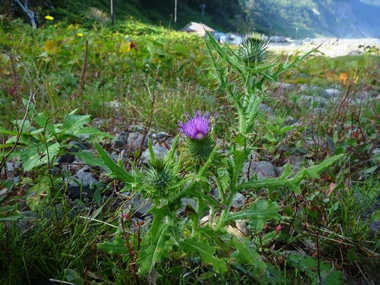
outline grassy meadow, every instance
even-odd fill
[[[265,52],[265,58],[252,59],[249,45],[245,54],[237,47],[223,47],[200,37],[128,20],[117,31],[94,24],[92,30],[51,20],[36,31],[17,20],[0,24],[0,284],[306,284],[378,284],[380,262],[380,142],[380,59],[378,51],[372,50],[362,55],[328,58],[314,52],[292,56]],[[222,142],[223,146],[214,146],[204,160],[194,160],[186,149],[188,145],[178,138],[178,152],[173,148],[164,162],[153,159],[148,170],[140,163],[141,149],[124,160],[114,162],[109,158],[111,139],[130,126],[142,126],[146,133],[150,130],[163,131],[175,138],[180,132],[178,122],[183,121],[186,113],[193,114],[195,110],[211,113],[212,141]],[[68,152],[71,141],[82,141],[92,150],[91,154],[76,153],[103,182],[91,199],[69,199],[65,179],[72,174],[59,168],[57,159]],[[252,150],[260,160],[268,161],[283,171],[279,177],[260,181],[255,178],[241,184],[242,166]],[[135,222],[132,211],[126,215],[123,211],[127,198],[119,198],[124,191],[131,196],[141,194],[152,201],[153,223]],[[247,235],[237,237],[224,229],[241,221],[247,221]],[[176,213],[183,197],[192,198],[198,203],[196,207],[187,206],[181,218]],[[240,211],[231,206],[235,193],[242,193],[248,200]],[[321,90],[334,90],[330,100],[319,101]],[[214,222],[201,227],[200,219],[209,214],[214,216]],[[150,174],[169,181],[163,186],[150,178]],[[260,102],[275,112],[258,111]],[[211,194],[214,184],[221,195],[215,199]],[[299,162],[294,169],[294,159]],[[219,150],[226,147],[226,154]]]

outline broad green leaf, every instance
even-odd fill
[[[2,216],[0,213],[0,222],[9,221],[17,221],[23,217],[19,214],[18,213],[16,214],[12,213],[14,214],[10,214],[6,216]]]
[[[73,133],[84,126],[84,125],[89,123],[90,121],[90,115],[75,115],[74,112],[76,111],[73,111],[65,117],[63,125],[63,128]]]
[[[203,263],[207,264],[211,264],[215,270],[217,272],[221,274],[225,273],[227,271],[226,262],[214,256],[215,252],[215,247],[210,245],[206,243],[202,243],[202,241],[199,241],[194,238],[189,238],[180,242],[180,244],[185,251],[195,252],[200,254]]]
[[[43,143],[39,143],[38,146],[33,145],[27,148],[23,151],[22,150],[21,157],[23,162],[23,166],[25,171],[30,171],[34,168],[48,163],[50,158],[50,161],[54,161],[59,152],[60,146],[61,145],[57,142],[48,146],[48,148],[46,151],[46,145]]]
[[[4,134],[16,136],[17,135],[17,131],[11,131],[4,128],[0,127],[0,133],[3,133]]]
[[[93,154],[89,152],[79,151],[80,152],[69,153],[81,158],[85,163],[91,166],[98,166],[102,167],[105,171],[110,172],[112,171],[110,169],[101,158],[95,158]]]
[[[95,135],[103,137],[113,138],[113,136],[107,133],[103,132],[100,130],[94,127],[84,127],[76,129],[73,133],[73,135],[90,135]]]
[[[365,174],[370,174],[374,172],[376,169],[377,171],[378,166],[376,165],[374,166],[369,168],[365,170]]]
[[[7,206],[4,206],[0,207],[0,213],[8,212],[9,211],[13,211],[15,208],[15,206],[5,205]]]

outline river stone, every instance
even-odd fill
[[[339,97],[341,95],[342,91],[338,89],[332,88],[330,88],[325,90],[327,95],[326,96],[325,98],[328,99]]]
[[[302,107],[304,106],[315,107],[319,107],[319,108],[323,107],[327,105],[328,100],[323,97],[319,96],[315,96],[303,95],[300,100],[297,101],[298,105]],[[318,103],[317,104],[317,106],[314,106],[314,102]]]
[[[143,144],[144,135],[140,132],[132,132],[130,133],[129,133],[127,141],[127,150],[134,152],[138,151],[141,147],[146,148],[147,146],[147,141],[145,137],[145,141]]]
[[[113,139],[111,143],[113,148],[120,148],[124,147],[127,144],[128,140],[128,133],[124,131],[116,135],[114,139]]]
[[[270,107],[263,103],[260,103],[259,108],[259,110],[265,114],[274,115],[274,110]]]
[[[375,238],[380,239],[380,221],[375,221],[371,223],[370,223],[369,227],[370,231],[370,236],[371,238]]]
[[[300,90],[303,91],[304,94],[309,94],[315,96],[317,96],[325,98],[330,98],[329,95],[325,89],[321,87],[314,85],[309,85],[305,84],[301,86]]]
[[[143,198],[143,196],[139,193],[138,193],[131,199],[127,201],[125,205],[125,209],[129,212],[133,213],[133,217],[140,219],[144,219],[146,217],[151,216],[151,214],[147,214],[148,210],[152,208],[153,204],[147,199]]]
[[[271,162],[266,161],[262,161],[254,162],[246,161],[244,164],[242,173],[242,181],[247,181],[256,175],[257,176],[257,180],[261,180],[265,178],[266,177],[277,177],[276,170],[274,166]]]
[[[165,158],[168,152],[168,148],[164,147],[157,144],[152,147],[153,148],[154,156],[157,158]],[[141,158],[141,162],[144,164],[148,164],[148,163],[150,160],[150,153],[149,149],[147,149],[142,153]]]
[[[232,207],[236,209],[241,209],[245,204],[247,200],[244,195],[240,193],[236,193],[232,201]]]
[[[91,171],[90,167],[89,166],[85,166],[76,173],[69,182],[68,189],[68,193],[69,197],[73,199],[77,199],[81,197],[81,194],[85,196],[91,194],[95,192],[95,188],[94,186],[98,184],[98,181],[95,176]]]

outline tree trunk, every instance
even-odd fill
[[[28,7],[28,0],[25,0],[25,4],[23,4],[19,1],[21,0],[15,0],[15,1],[28,16],[30,20],[31,24],[34,29],[38,28],[37,27],[35,20],[35,13],[31,10]]]

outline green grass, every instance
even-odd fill
[[[286,73],[281,80],[288,83],[307,83],[321,86],[339,88],[345,96],[344,100],[329,104],[324,115],[312,115],[309,108],[296,106],[301,92],[296,89],[280,93],[275,84],[268,84],[265,102],[276,110],[276,118],[269,123],[268,117],[260,116],[254,128],[256,146],[261,157],[271,160],[276,166],[283,166],[291,155],[303,155],[306,167],[316,164],[335,154],[346,153],[345,159],[328,168],[320,177],[302,181],[300,196],[287,187],[271,193],[266,191],[246,193],[252,203],[263,197],[278,202],[281,209],[282,229],[278,237],[271,239],[261,231],[249,237],[253,244],[260,245],[259,253],[268,265],[266,275],[256,276],[249,264],[232,264],[225,276],[216,273],[215,268],[201,262],[199,255],[184,256],[172,251],[168,258],[156,265],[157,284],[317,284],[317,267],[331,270],[332,264],[338,272],[344,272],[347,285],[360,281],[376,284],[378,276],[380,242],[370,234],[369,223],[380,220],[379,209],[380,184],[377,167],[380,159],[373,156],[373,150],[379,147],[379,105],[375,99],[367,104],[355,104],[353,99],[364,91],[375,93],[379,90],[378,76],[379,56],[366,55],[359,57],[345,57],[333,59],[311,56],[291,73]],[[41,112],[54,123],[60,123],[67,113],[76,109],[78,115],[90,114],[93,119],[101,119],[101,129],[111,133],[133,124],[139,124],[176,135],[178,131],[178,121],[183,119],[183,114],[198,110],[209,111],[214,115],[215,133],[218,138],[230,139],[234,135],[229,131],[236,118],[235,110],[210,70],[211,65],[202,39],[135,22],[125,24],[125,28],[135,26],[135,35],[130,31],[128,40],[125,35],[105,29],[83,30],[84,37],[77,36],[78,29],[70,30],[63,24],[34,31],[18,22],[12,22],[12,32],[2,31],[0,86],[1,113],[0,122],[2,129],[16,131],[16,125],[11,121],[24,117],[26,101],[31,97],[35,107],[26,115],[34,128],[36,115]],[[38,198],[33,213],[23,201],[34,195],[23,192],[45,179],[52,180],[51,185],[61,185],[62,176],[54,176],[45,165],[40,169],[21,173],[21,179],[12,189],[8,196],[0,195],[0,206],[13,206],[2,212],[0,218],[13,213],[30,213],[32,217],[17,222],[0,221],[0,284],[35,284],[53,279],[80,284],[84,282],[95,284],[148,284],[150,276],[137,276],[135,263],[140,243],[139,234],[144,235],[147,229],[139,224],[137,233],[128,231],[133,223],[131,219],[120,220],[123,203],[115,197],[114,191],[122,186],[119,181],[107,180],[106,188],[100,190],[104,200],[98,197],[81,201],[71,201],[64,195],[65,187],[58,187],[48,195],[43,191]],[[288,114],[300,120],[300,124],[290,133],[280,131]],[[97,245],[112,246],[120,237],[124,253],[104,250]],[[305,137],[315,141],[319,136],[323,142],[307,148],[302,141]],[[339,76],[346,71],[350,79],[344,84]],[[2,144],[1,159],[11,146]],[[277,225],[268,222],[268,231],[274,231]],[[8,132],[2,131],[2,143],[8,139]],[[129,39],[137,46],[137,50],[127,46]],[[8,181],[7,172],[2,172],[1,181]],[[311,89],[302,92],[308,95],[315,95]],[[148,29],[153,32],[149,35],[140,35]],[[273,132],[268,137],[268,128]]]

